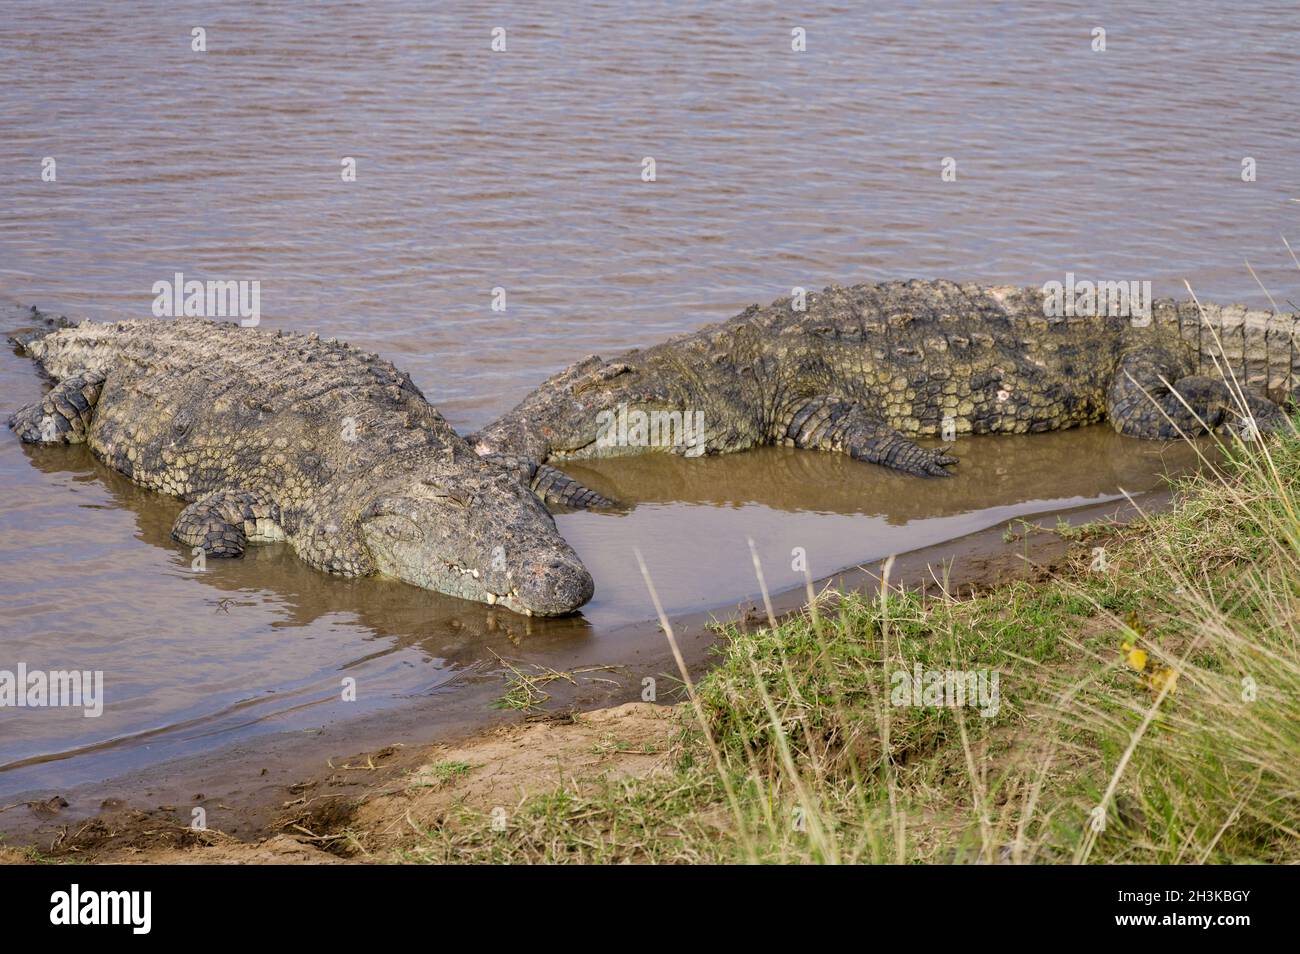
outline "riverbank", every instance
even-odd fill
[[[422,753],[434,744],[457,745],[521,719],[557,718],[641,699],[646,675],[671,683],[677,665],[657,621],[641,621],[608,633],[612,644],[635,647],[633,654],[535,652],[536,633],[519,645],[501,645],[498,672],[473,674],[454,689],[415,698],[399,709],[345,722],[321,721],[309,731],[283,731],[231,746],[215,746],[194,757],[168,760],[152,767],[82,784],[35,788],[0,800],[0,842],[85,857],[127,845],[134,850],[173,843],[201,807],[207,827],[246,842],[262,840],[298,823],[292,812],[309,790],[313,798],[356,799],[400,774],[419,767]],[[899,554],[893,561],[891,582],[934,593],[944,583],[953,594],[981,591],[1009,579],[1044,579],[1066,552],[1067,542],[1060,534],[1033,529],[1132,519],[1140,509],[1148,512],[1169,505],[1168,492],[1156,492],[1059,511],[1048,511]],[[723,609],[672,615],[671,622],[683,660],[697,679],[716,663],[717,619],[761,620],[763,598],[756,592],[753,598]],[[817,588],[877,592],[882,566],[870,563],[817,581]],[[807,600],[804,586],[771,596],[777,618],[801,611]],[[493,706],[509,694],[511,706]]]
[[[271,837],[249,843],[161,818],[92,819],[57,845],[6,850],[7,860],[364,862],[565,861],[1276,862],[1299,861],[1300,802],[1292,777],[1300,740],[1300,526],[1291,488],[1300,477],[1300,440],[1291,438],[1233,457],[1218,472],[1180,480],[1172,507],[1125,524],[1103,521],[1004,535],[1006,548],[1052,545],[1059,555],[1026,577],[992,586],[959,586],[838,592],[828,587],[805,609],[767,626],[761,611],[720,629],[717,660],[691,692],[660,684],[658,704],[630,703],[583,713],[553,712],[440,747],[381,751],[335,767],[358,781],[345,791],[315,779],[285,802]]]

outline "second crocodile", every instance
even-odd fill
[[[540,462],[663,451],[689,456],[732,452],[767,443],[838,452],[918,476],[946,476],[956,460],[948,445],[922,447],[913,438],[1048,431],[1107,420],[1122,434],[1161,440],[1227,426],[1249,436],[1282,426],[1287,419],[1275,401],[1289,399],[1296,364],[1295,319],[1233,306],[1157,300],[1149,317],[1047,317],[1042,289],[911,281],[829,288],[805,298],[786,298],[644,350],[632,350],[607,360],[591,356],[552,376],[508,414],[469,439],[482,454],[507,452]]]

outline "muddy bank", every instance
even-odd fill
[[[340,729],[326,726],[312,734],[293,733],[66,792],[41,792],[1,807],[0,828],[7,833],[2,859],[15,863],[32,858],[86,861],[300,863],[392,859],[415,834],[406,817],[430,822],[455,799],[485,810],[508,809],[540,784],[606,773],[642,774],[657,770],[671,738],[673,700],[660,698],[661,706],[639,702],[643,675],[670,676],[676,671],[663,638],[640,640],[646,648],[633,663],[609,670],[568,671],[558,660],[528,714],[501,712],[485,730],[482,714],[506,688],[495,676],[467,688],[450,716],[443,698]],[[1168,506],[1171,497],[1162,491],[1115,503],[1026,518],[947,543],[896,556],[890,571],[891,583],[962,595],[1013,578],[1044,579],[1061,562],[1071,544],[1051,529],[1060,521],[1073,526],[1099,520],[1125,521]],[[697,673],[708,666],[715,618],[762,622],[761,603],[748,599],[731,613],[695,613],[673,619],[674,629],[689,667]],[[815,585],[871,590],[879,585],[880,563],[838,573]],[[778,614],[799,610],[806,598],[803,588],[774,595]],[[202,809],[207,831],[190,828],[196,809]],[[440,733],[432,739],[426,725],[436,708]],[[655,623],[634,624],[643,636],[654,635]],[[352,746],[340,757],[340,735]]]
[[[162,813],[115,809],[73,826],[50,846],[35,845],[33,850],[0,847],[0,861],[16,863],[39,860],[81,860],[99,863],[308,864],[399,860],[419,827],[437,826],[455,808],[499,815],[507,825],[511,811],[526,797],[558,783],[596,777],[641,777],[664,767],[676,723],[677,706],[630,703],[582,714],[552,717],[499,728],[463,741],[401,752],[389,748],[352,760],[328,777],[291,786],[287,794],[299,793],[279,808],[275,832],[250,842],[218,830],[194,831]]]

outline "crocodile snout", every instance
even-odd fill
[[[535,615],[560,615],[573,612],[590,600],[594,592],[594,582],[590,574],[578,559],[561,554],[553,554],[543,559],[530,561],[516,581],[516,598],[522,608]]]

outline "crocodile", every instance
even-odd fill
[[[825,288],[821,293],[795,294],[645,349],[632,349],[607,360],[593,354],[552,376],[500,419],[468,438],[481,454],[511,453],[540,463],[664,451],[688,456],[728,453],[766,444],[830,451],[918,476],[950,476],[957,461],[950,442],[961,434],[1044,432],[1107,420],[1120,434],[1159,440],[1224,428],[1250,439],[1289,423],[1278,403],[1290,399],[1296,361],[1294,316],[1160,298],[1139,318],[1117,314],[1053,316],[1043,289],[915,280]],[[943,437],[939,446],[923,447],[916,439]]]
[[[98,460],[144,487],[188,501],[172,527],[173,538],[211,557],[240,557],[247,545],[283,539],[308,565],[344,577],[390,576],[420,587],[530,615],[560,615],[574,611],[593,595],[594,580],[561,535],[543,500],[559,506],[605,502],[553,468],[505,455],[483,457],[472,450],[405,374],[387,361],[332,339],[194,318],[71,323],[31,309],[35,330],[13,338],[54,382],[43,398],[13,413],[8,424],[24,442],[49,445],[85,443]]]

